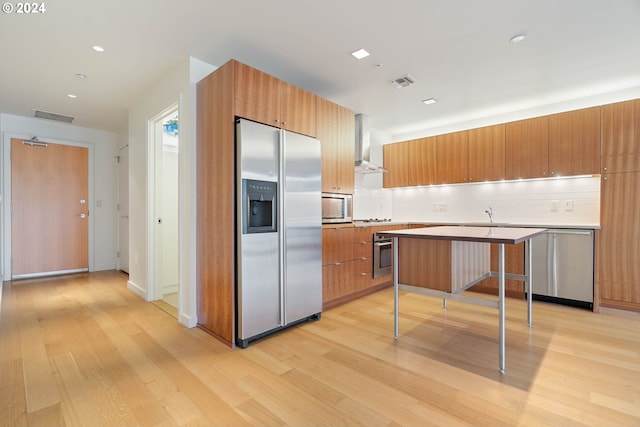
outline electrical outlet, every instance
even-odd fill
[[[439,202],[439,210],[442,212],[446,212],[447,210],[447,202]]]
[[[567,211],[573,211],[574,203],[574,201],[572,200],[564,200],[564,210]]]
[[[557,212],[559,208],[559,201],[557,200],[551,200],[550,206],[550,210],[553,212]]]

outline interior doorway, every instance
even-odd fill
[[[179,137],[179,113],[177,104],[168,109],[153,120],[153,139],[154,163],[153,190],[154,200],[153,204],[155,244],[149,253],[156,259],[152,262],[155,287],[155,299],[163,302],[162,306],[168,305],[170,313],[177,317],[177,311],[179,304],[179,155],[180,148]]]
[[[117,206],[118,212],[118,250],[117,254],[118,270],[129,273],[129,180],[129,145],[119,148],[117,157],[118,167],[118,202]]]

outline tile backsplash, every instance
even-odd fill
[[[465,184],[392,189],[356,189],[354,200],[354,218],[391,218],[395,221],[408,222],[489,222],[489,215],[484,211],[492,209],[494,222],[533,224],[583,225],[588,226],[600,224],[600,176],[592,176]]]

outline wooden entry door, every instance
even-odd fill
[[[12,231],[11,242],[12,278],[30,277],[67,272],[88,271],[88,148],[49,143],[45,146],[31,145],[19,139],[12,139],[11,175]]]

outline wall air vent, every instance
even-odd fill
[[[401,88],[409,86],[415,83],[417,83],[416,82],[415,78],[414,78],[408,74],[393,80],[389,82],[391,85],[397,88]]]
[[[63,122],[67,123],[71,123],[74,119],[74,117],[67,116],[59,114],[38,110],[34,110],[34,117]]]

